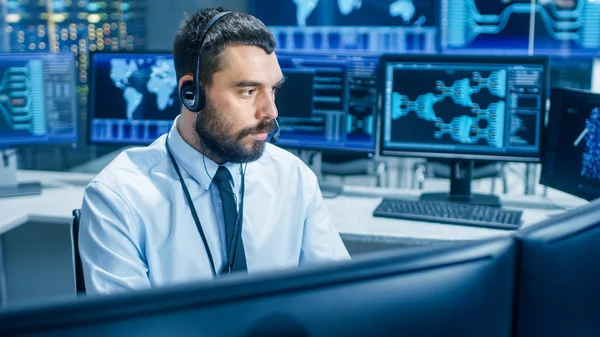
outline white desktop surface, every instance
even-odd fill
[[[356,186],[344,186],[344,193],[334,198],[325,198],[325,203],[338,230],[342,234],[404,238],[418,240],[469,240],[509,234],[513,231],[484,228],[372,217],[372,212],[384,197],[396,197],[415,201],[422,191]],[[84,188],[94,175],[76,173],[33,171],[19,171],[18,178],[23,182],[35,180],[40,181],[44,187],[40,195],[5,198],[0,198],[0,234],[31,221],[70,224],[72,210],[81,207]],[[504,208],[523,209],[523,227],[536,223],[553,214],[563,212],[565,208],[572,208],[586,204],[584,200],[566,195],[550,200],[542,196],[501,195]]]
[[[75,285],[73,267],[72,244],[69,227],[72,217],[72,210],[81,207],[85,187],[95,175],[76,173],[29,171],[18,171],[18,178],[21,182],[40,181],[43,187],[41,195],[0,198],[0,308],[21,304],[75,296]],[[416,200],[422,192],[417,190],[407,190],[345,185],[342,194],[334,198],[325,198],[325,203],[338,230],[347,244],[365,243],[369,248],[409,244],[430,244],[440,241],[472,240],[504,235],[510,235],[513,231],[373,217],[372,213],[384,196]],[[588,202],[565,195],[553,196],[553,200],[539,196],[501,195],[504,208],[517,208],[523,210],[524,227],[529,226],[553,214],[562,212],[566,208],[575,208]],[[442,189],[447,187],[437,186]]]

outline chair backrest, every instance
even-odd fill
[[[72,238],[73,246],[74,268],[76,291],[78,295],[84,295],[86,292],[84,278],[83,269],[79,251],[78,239],[80,218],[80,209],[75,209],[72,213],[73,215],[71,229]]]

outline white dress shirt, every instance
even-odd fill
[[[179,180],[166,151],[165,142],[167,138],[164,134],[149,146],[127,150],[118,155],[86,188],[81,213],[79,240],[79,249],[82,260],[87,294],[109,293],[189,282],[213,278],[211,265],[207,253],[188,206]],[[242,235],[249,273],[295,267],[299,265],[328,260],[348,259],[349,255],[325,207],[315,174],[300,160],[289,152],[267,143],[264,153],[258,160],[247,164],[245,175],[245,188]],[[184,141],[177,129],[177,121],[169,132],[169,146],[179,166],[197,212],[218,272],[226,264],[224,219],[220,195],[217,187],[211,180],[219,166],[198,152]],[[226,164],[233,178],[232,186],[239,208],[241,179],[240,164]]]

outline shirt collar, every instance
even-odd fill
[[[182,137],[178,131],[177,126],[180,115],[176,117],[168,135],[168,145],[179,166],[184,170],[205,189],[209,190],[213,178],[219,166],[219,165],[189,145]],[[230,163],[223,164],[229,171],[233,179],[232,185],[233,189],[241,183],[241,179],[240,164]]]

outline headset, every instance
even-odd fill
[[[194,76],[193,80],[184,82],[181,87],[179,93],[182,104],[190,111],[197,113],[204,109],[206,102],[206,93],[199,80],[200,76],[201,61],[200,58],[201,51],[206,37],[211,28],[217,21],[234,12],[228,11],[216,14],[207,24],[203,30],[200,37],[200,46],[194,62]],[[270,143],[274,144],[278,141],[280,134],[280,127],[277,119],[274,119],[276,129],[273,135],[270,139]]]
[[[206,96],[205,91],[200,82],[200,71],[201,65],[200,54],[207,34],[213,25],[220,19],[232,13],[231,11],[226,11],[215,15],[207,24],[201,34],[200,39],[199,49],[194,62],[194,77],[192,81],[187,81],[183,83],[180,89],[180,98],[183,105],[189,110],[197,113],[204,109],[206,101]]]

